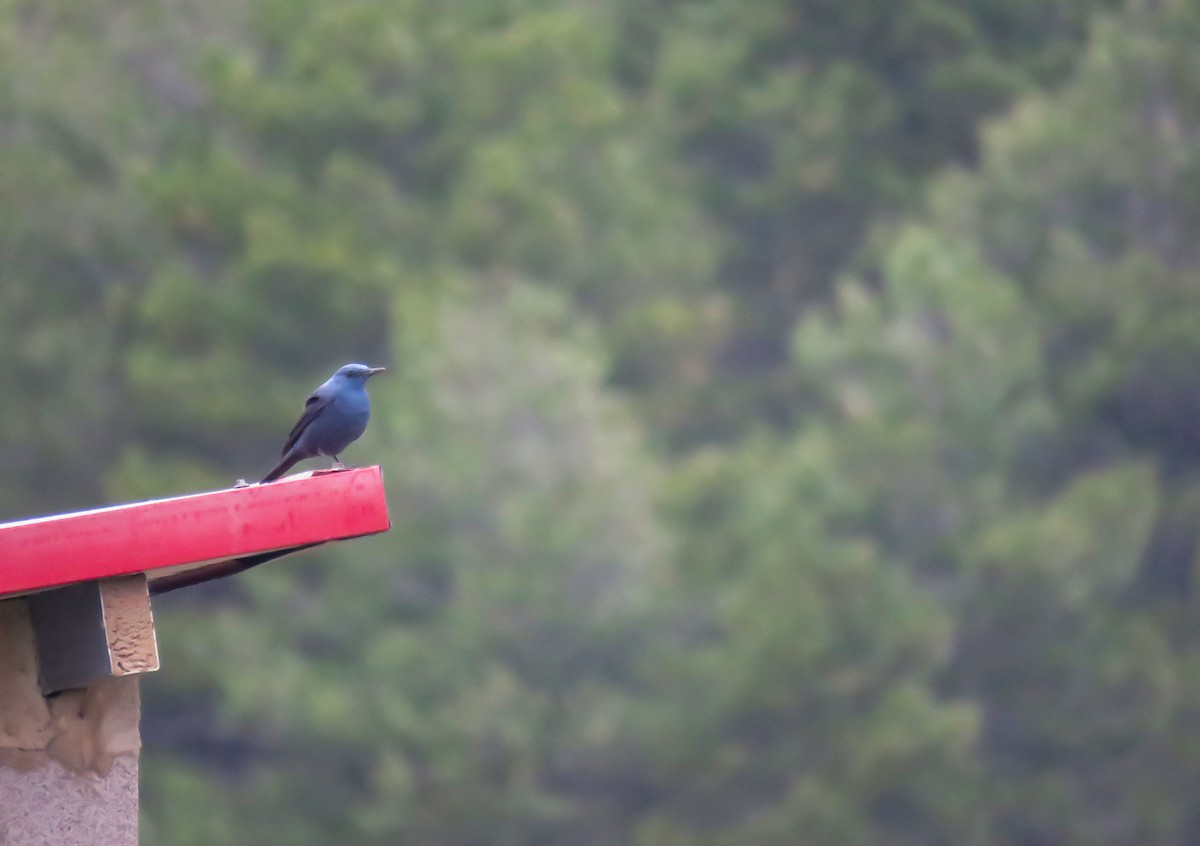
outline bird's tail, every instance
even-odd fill
[[[276,480],[293,467],[302,457],[293,450],[285,454],[277,465],[261,480],[260,484],[270,482]]]

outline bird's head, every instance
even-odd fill
[[[372,367],[359,363],[351,363],[343,366],[335,373],[335,377],[340,377],[347,380],[365,383],[366,380],[377,373],[386,372],[386,367]]]

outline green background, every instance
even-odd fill
[[[389,534],[310,552],[156,602],[164,671],[144,681],[143,842],[149,846],[357,844],[655,846],[1194,844],[1200,837],[1200,634],[1195,573],[1200,522],[1200,7],[1194,0],[476,0],[265,0],[0,0],[0,517],[14,518],[224,486],[267,471],[306,394],[346,360],[381,364],[370,431],[343,458],[384,467],[394,528]]]

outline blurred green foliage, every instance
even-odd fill
[[[1199,838],[1200,654],[1195,572],[1200,519],[1200,6],[1191,2],[776,0],[423,3],[0,0],[0,437],[0,511],[6,518],[219,486],[266,470],[305,393],[345,360],[389,364],[394,372],[373,385],[373,426],[348,458],[384,465],[394,525],[390,534],[317,551],[158,602],[165,671],[145,681],[143,838],[147,844],[738,844],[1189,844]]]

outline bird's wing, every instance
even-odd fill
[[[324,410],[330,404],[331,396],[318,389],[306,401],[303,413],[290,432],[280,455],[286,455],[294,446],[303,433],[308,427]]]

